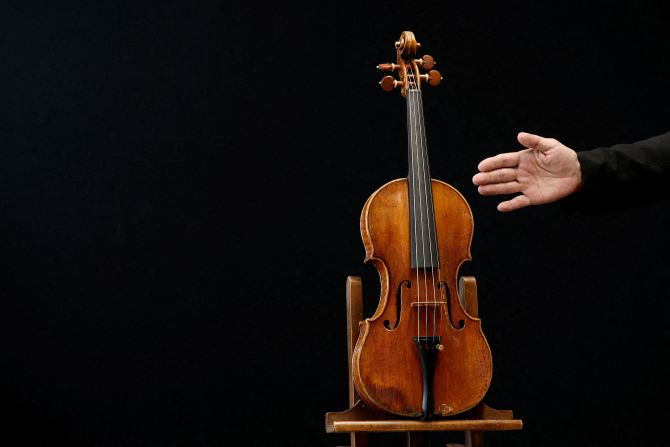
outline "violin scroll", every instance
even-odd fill
[[[429,55],[424,55],[420,58],[416,58],[417,49],[421,46],[416,40],[413,33],[409,31],[404,31],[395,45],[397,56],[397,63],[382,63],[377,66],[378,70],[387,71],[398,72],[400,80],[396,80],[393,76],[388,75],[382,78],[379,83],[382,89],[386,91],[391,91],[398,87],[401,87],[402,96],[406,96],[407,89],[414,88],[420,90],[422,81],[432,86],[437,86],[443,78],[439,72],[433,69],[436,63],[433,57]],[[419,68],[429,71],[428,73],[420,74]]]

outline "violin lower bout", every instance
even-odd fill
[[[353,380],[359,395],[371,407],[405,417],[450,416],[470,409],[482,400],[490,385],[492,374],[492,358],[490,348],[481,328],[481,321],[467,314],[460,304],[456,285],[460,265],[470,258],[470,246],[473,230],[472,214],[466,201],[458,191],[446,183],[434,180],[432,184],[440,264],[439,269],[412,269],[410,265],[408,196],[406,178],[387,183],[375,192],[365,204],[361,217],[361,233],[366,251],[366,262],[371,262],[379,271],[381,286],[379,305],[373,316],[362,321],[359,336],[352,357]],[[435,354],[432,376],[430,414],[425,414],[425,397],[422,364],[415,340],[419,336],[433,336],[439,338],[440,349]],[[436,304],[421,306],[421,292],[435,298]]]

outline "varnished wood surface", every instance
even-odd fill
[[[427,422],[423,421],[415,420],[404,421],[400,420],[390,420],[388,421],[335,421],[331,427],[327,427],[327,432],[331,433],[366,432],[392,432],[423,431],[425,432],[436,431],[509,431],[522,429],[522,420],[463,420],[431,421]]]
[[[408,447],[417,447],[425,445],[422,435],[430,431],[463,431],[465,444],[452,444],[461,447],[483,447],[483,431],[518,430],[522,428],[522,420],[513,419],[513,412],[509,410],[500,410],[492,408],[482,402],[471,409],[449,420],[459,422],[446,425],[414,420],[412,426],[402,425],[409,421],[405,419],[400,420],[391,414],[371,409],[358,399],[351,376],[352,370],[350,365],[349,373],[350,399],[354,399],[347,410],[338,412],[329,412],[325,414],[326,432],[331,433],[350,433],[350,447],[366,447],[368,443],[368,434],[374,432],[399,432],[406,431]],[[362,287],[361,278],[356,276],[348,276],[346,283],[347,328],[348,357],[350,360],[358,333],[358,324],[362,318]],[[477,293],[475,277],[459,277],[460,298],[464,306],[473,316],[477,316]],[[413,430],[414,427],[423,427],[423,430]]]
[[[359,333],[359,329],[358,324],[362,318],[363,313],[362,306],[362,286],[360,277],[349,276],[346,283],[347,317],[347,337],[348,359],[352,358],[354,350]],[[349,382],[349,405],[353,407],[360,398],[355,388],[352,377],[353,377],[352,365],[351,361],[348,362]]]
[[[500,431],[519,430],[523,428],[523,422],[519,419],[513,419],[513,412],[509,410],[496,410],[482,403],[470,411],[460,416],[432,421],[425,421],[413,419],[400,419],[391,414],[384,412],[379,412],[366,406],[365,403],[359,401],[356,405],[344,411],[326,413],[326,429],[327,433],[358,432],[394,432],[417,431]]]
[[[361,331],[352,358],[353,379],[360,397],[370,406],[404,417],[416,417],[421,415],[422,385],[420,363],[413,339],[417,334],[417,325],[424,320],[410,304],[420,300],[415,291],[422,289],[430,296],[440,296],[435,284],[437,280],[422,270],[418,272],[410,268],[410,230],[407,179],[399,179],[388,183],[372,194],[364,206],[361,216],[361,234],[366,252],[366,262],[372,263],[379,270],[381,286],[378,306],[374,314],[361,323]],[[446,408],[444,415],[458,414],[471,408],[483,398],[490,384],[492,373],[492,360],[490,348],[481,329],[481,320],[467,313],[461,306],[457,284],[458,271],[462,263],[470,259],[470,246],[474,227],[470,207],[458,191],[444,182],[432,180],[435,216],[439,246],[440,268],[437,275],[448,284],[451,306],[441,305],[436,314],[438,318],[426,318],[425,332],[441,336],[444,349],[438,354],[435,369],[435,410]],[[404,289],[399,312],[396,298],[398,289],[403,281],[413,282],[415,287]],[[400,313],[399,325],[391,330],[385,328],[384,321],[397,322]],[[453,327],[450,320],[456,323],[463,320],[464,327],[459,329]]]

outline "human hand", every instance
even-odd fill
[[[576,152],[556,140],[522,132],[517,135],[518,140],[526,149],[515,152],[499,154],[481,161],[478,166],[480,172],[473,177],[472,182],[478,186],[478,192],[483,195],[496,195],[522,193],[509,200],[500,202],[497,207],[498,211],[506,212],[532,205],[547,204],[568,196],[581,188],[582,181],[580,167]]]

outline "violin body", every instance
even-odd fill
[[[379,304],[373,315],[361,322],[360,332],[352,357],[353,381],[359,395],[369,407],[406,417],[419,417],[423,419],[454,415],[470,409],[482,400],[490,385],[492,373],[492,358],[490,348],[481,328],[481,321],[466,312],[458,295],[458,273],[461,265],[469,259],[474,227],[472,213],[465,199],[455,188],[430,176],[422,103],[422,83],[435,86],[443,79],[436,69],[422,75],[420,69],[431,69],[435,63],[432,57],[426,55],[416,60],[416,51],[420,46],[411,32],[405,30],[396,44],[397,63],[380,64],[379,69],[398,72],[400,80],[388,75],[379,83],[384,90],[390,91],[399,86],[407,104],[408,146],[409,173],[407,177],[388,182],[370,196],[363,207],[360,220],[360,230],[366,254],[365,260],[377,268],[381,282]]]
[[[447,290],[436,290],[441,297],[450,296],[450,301],[438,305],[435,320],[432,312],[411,304],[418,301],[417,290],[426,283],[430,289],[437,289],[432,272],[417,272],[410,268],[410,218],[407,179],[397,179],[384,185],[369,197],[361,213],[360,228],[366,254],[365,261],[373,264],[379,272],[381,284],[379,304],[373,316],[361,322],[360,335],[352,357],[354,382],[361,398],[370,406],[402,416],[415,417],[425,416],[422,406],[424,393],[419,354],[413,341],[417,331],[415,322],[428,316],[427,332],[442,336],[443,350],[438,351],[434,369],[434,412],[445,416],[459,413],[473,407],[483,398],[490,385],[492,373],[492,358],[490,348],[481,329],[481,321],[466,314],[458,299],[457,278],[460,265],[470,258],[470,248],[474,227],[470,207],[458,191],[444,182],[431,180],[441,263],[439,276],[446,281]],[[453,327],[449,314],[463,321],[463,328]]]

